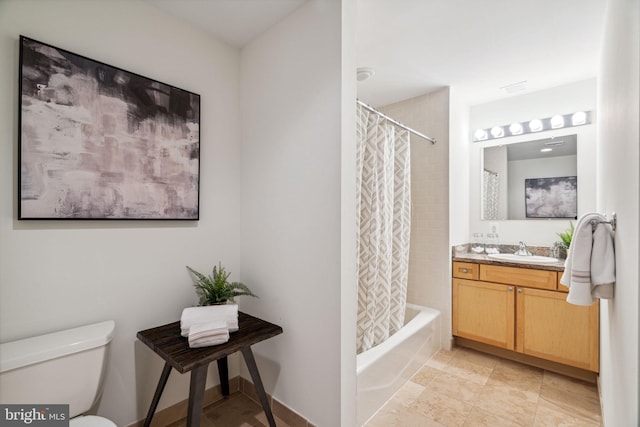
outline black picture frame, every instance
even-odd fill
[[[525,179],[525,196],[526,218],[570,218],[577,219],[577,176],[530,178]]]
[[[200,183],[200,95],[68,51],[24,36],[20,36],[19,73],[19,138],[18,219],[23,220],[43,219],[69,220],[198,220]]]

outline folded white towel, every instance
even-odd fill
[[[223,305],[202,306],[185,308],[182,313],[181,320],[181,333],[184,337],[188,336],[190,327],[195,324],[217,321],[223,320],[226,321],[230,332],[238,331],[238,304],[221,304]]]
[[[188,342],[190,347],[193,348],[203,347],[225,343],[229,340],[229,330],[225,321],[219,321],[195,324],[190,327],[188,335]]]
[[[589,213],[582,216],[578,221],[570,247],[570,253],[565,262],[565,270],[560,282],[569,288],[567,302],[578,305],[589,306],[594,302],[594,298],[611,298],[613,294],[613,284],[615,280],[615,261],[612,238],[609,224],[603,224],[592,226],[591,220],[606,220],[602,215],[595,213]]]
[[[609,299],[613,298],[613,289],[615,281],[615,255],[613,238],[610,225],[608,224],[599,224],[593,233],[593,242],[591,260],[591,270],[592,296],[596,298]]]

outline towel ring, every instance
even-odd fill
[[[618,214],[614,213],[612,215],[612,219],[610,220],[601,220],[593,219],[590,221],[591,225],[595,227],[599,224],[603,223],[610,224],[612,229],[612,231],[616,232],[617,222],[617,215]]]

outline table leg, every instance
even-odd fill
[[[226,356],[217,360],[218,371],[219,375],[222,394],[224,397],[228,397],[230,394],[229,385],[228,364],[228,360]]]
[[[149,427],[166,384],[170,373],[171,373],[172,368],[169,363],[165,363],[165,365],[157,386],[156,390],[144,423],[144,427]]]
[[[241,349],[241,351],[252,378],[257,393],[259,397],[270,427],[276,427],[276,425],[266,393],[264,389],[258,369],[251,349],[249,346]]]
[[[191,372],[190,386],[188,408],[186,427],[199,427],[203,408],[203,402],[208,365],[207,364],[194,368]]]

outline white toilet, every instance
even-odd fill
[[[101,395],[109,343],[112,338],[115,325],[113,320],[6,343],[0,344],[0,404],[69,404],[70,427],[118,427],[113,422],[103,417],[82,415],[91,409]]]

